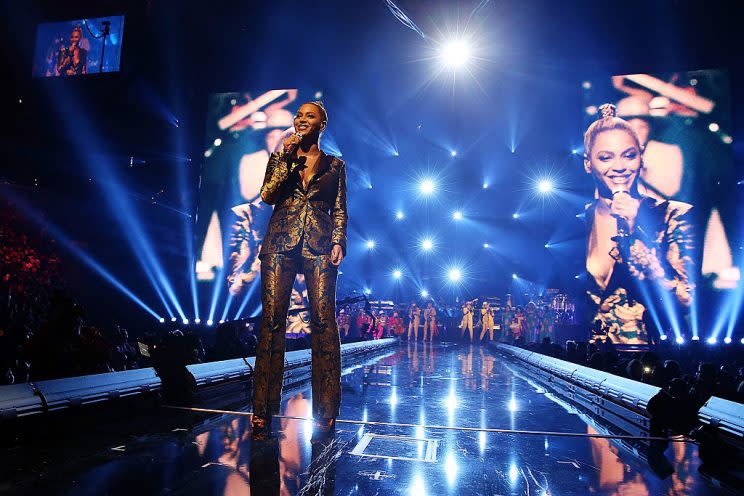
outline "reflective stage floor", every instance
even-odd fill
[[[641,447],[600,438],[493,433],[423,427],[429,426],[514,429],[582,433],[608,432],[608,427],[519,376],[519,368],[485,346],[403,343],[385,356],[344,371],[341,419],[367,421],[374,425],[339,423],[334,438],[314,440],[311,421],[275,418],[273,439],[251,442],[248,416],[206,414],[163,409],[132,412],[129,420],[90,422],[39,437],[30,434],[12,443],[0,473],[0,490],[16,493],[77,494],[188,494],[261,495],[265,494],[414,495],[520,494],[529,495],[599,494],[646,495],[692,495],[721,493],[698,474],[699,461],[694,444],[671,443],[663,454],[665,460],[649,462]],[[308,387],[285,391],[282,416],[307,417],[311,413]],[[246,411],[251,410],[243,394],[198,406]],[[670,475],[658,475],[665,464]],[[409,426],[391,426],[384,423],[413,424]]]

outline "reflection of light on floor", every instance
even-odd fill
[[[390,389],[392,389],[391,393],[390,402],[391,407],[395,407],[398,404],[397,387],[394,386]]]
[[[445,460],[445,468],[447,480],[450,485],[452,485],[455,483],[458,470],[458,465],[452,453],[448,453]]]
[[[454,389],[450,389],[449,395],[448,396],[445,401],[445,404],[450,412],[454,410],[457,406],[458,404],[458,400],[455,394],[455,393]]]
[[[486,444],[486,432],[480,430],[479,435],[479,448],[482,455],[485,450]]]
[[[510,412],[516,412],[518,408],[517,402],[515,398],[512,397],[509,401],[508,408]]]
[[[310,420],[304,420],[303,423],[303,431],[305,435],[308,439],[312,437],[313,427],[313,422]],[[312,403],[308,401],[308,406],[306,416],[308,418],[312,418],[313,414],[312,409]]]
[[[426,490],[422,479],[420,475],[415,475],[410,490],[410,494],[413,496],[426,496]]]
[[[518,470],[516,464],[512,462],[509,467],[509,473],[508,471],[510,483],[514,484],[515,483],[518,477]]]

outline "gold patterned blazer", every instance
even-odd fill
[[[345,255],[346,251],[348,217],[347,204],[345,163],[339,158],[328,155],[321,151],[317,171],[311,178],[305,191],[298,172],[289,173],[290,167],[285,156],[280,153],[272,153],[269,159],[263,184],[261,190],[261,199],[266,203],[275,207],[264,237],[259,256],[274,253],[284,253],[295,249],[302,239],[302,252],[304,257],[330,254],[333,244],[340,245]]]
[[[587,293],[595,309],[594,320],[599,319],[609,330],[609,336],[614,343],[633,344],[644,344],[648,339],[646,334],[647,308],[658,300],[660,290],[671,294],[681,309],[689,308],[693,300],[695,287],[693,273],[695,269],[696,242],[690,204],[674,201],[660,201],[645,196],[641,201],[636,220],[636,229],[631,237],[628,259],[624,261],[616,247],[611,254],[616,262],[606,288],[600,288],[592,276],[588,273],[589,287]],[[594,206],[590,205],[586,210],[587,232],[589,236],[594,220]],[[602,336],[594,336],[593,341]]]

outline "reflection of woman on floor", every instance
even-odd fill
[[[666,297],[671,296],[680,306],[687,307],[692,303],[694,285],[689,280],[694,244],[693,230],[689,214],[691,205],[679,202],[655,199],[641,194],[638,189],[639,176],[643,165],[640,142],[632,127],[624,120],[616,117],[614,105],[602,105],[601,117],[588,127],[584,137],[585,153],[584,164],[586,173],[593,177],[595,184],[595,199],[586,209],[587,234],[587,252],[586,269],[590,276],[588,294],[596,310],[592,320],[601,320],[612,343],[641,344],[649,342],[646,328],[647,306],[651,301],[649,295]],[[601,336],[593,336],[594,340],[605,338]]]

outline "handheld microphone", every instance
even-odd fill
[[[296,160],[292,160],[293,157],[296,157],[296,154],[303,136],[300,132],[294,133],[294,137],[298,138],[298,142],[284,147],[284,154],[288,159],[291,164],[290,170],[290,174],[295,172],[299,170],[305,166],[306,157],[300,157]]]
[[[618,249],[624,254],[628,251],[630,244],[630,228],[627,218],[615,214],[617,225],[617,235],[612,238],[618,245]],[[624,187],[620,187],[612,191],[613,198],[617,195],[622,193],[629,194],[629,191]]]
[[[284,147],[284,154],[287,156],[291,156],[295,155],[299,147],[299,145],[301,141],[304,136],[300,133],[298,132],[294,134],[294,137],[298,138],[298,142]]]

